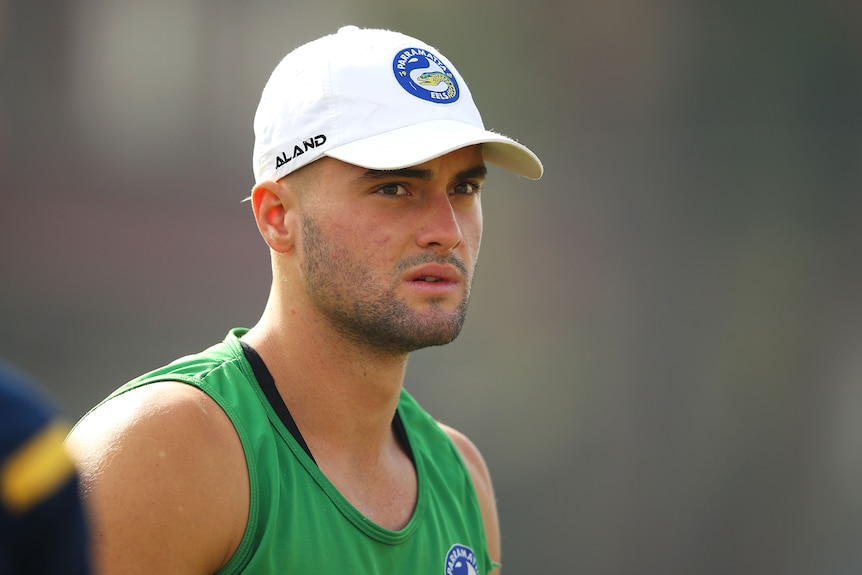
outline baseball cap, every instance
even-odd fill
[[[398,169],[416,165],[469,145],[482,144],[485,161],[529,178],[538,179],[543,173],[542,163],[531,150],[509,137],[486,129],[466,83],[451,63],[436,49],[415,38],[394,31],[346,26],[334,33],[302,45],[285,56],[275,68],[263,90],[254,120],[255,139],[253,161],[255,183],[279,179],[325,155],[361,167],[378,170]]]

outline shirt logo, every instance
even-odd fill
[[[455,544],[449,550],[446,557],[445,566],[445,575],[478,575],[478,568],[475,555],[472,549],[460,544]]]
[[[460,87],[454,74],[440,58],[428,50],[417,48],[407,48],[398,52],[393,60],[393,72],[400,85],[410,94],[427,101],[440,104],[447,104],[456,102],[460,95]]]

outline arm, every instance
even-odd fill
[[[498,512],[489,470],[479,450],[466,436],[454,429],[443,424],[439,424],[457,447],[469,471],[475,487],[484,523],[489,553],[492,561],[499,564],[501,560],[501,542]]]
[[[230,421],[216,403],[198,389],[184,384],[168,382],[148,385],[126,393],[101,406],[79,423],[67,439],[67,446],[80,472],[85,503],[91,515],[95,565],[99,574],[175,573],[212,574],[230,559],[242,538],[248,515],[249,496],[248,477],[242,447]]]

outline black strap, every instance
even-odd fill
[[[310,458],[316,463],[289,410],[278,391],[275,385],[274,379],[261,357],[251,346],[244,341],[240,341],[246,359],[252,368],[255,377],[261,389],[272,407],[286,428]],[[400,413],[396,410],[392,426],[397,439],[411,460],[414,461],[414,457]]]
[[[251,366],[258,384],[272,407],[286,428],[310,458],[316,463],[294,420],[275,385],[274,379],[259,354],[247,342],[241,341],[242,348],[246,359]]]
[[[393,430],[396,436],[396,438],[410,459],[415,465],[414,455],[409,441],[407,435],[406,430],[399,412],[398,412],[397,408],[392,423]]]

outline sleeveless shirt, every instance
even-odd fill
[[[402,390],[397,409],[417,474],[418,492],[415,510],[406,527],[395,532],[371,522],[340,494],[284,424],[265,395],[245,357],[239,338],[248,330],[234,328],[221,343],[136,378],[115,391],[105,401],[137,387],[159,381],[179,381],[199,388],[221,407],[232,422],[244,450],[250,482],[250,506],[246,530],[239,547],[218,575],[349,573],[376,574],[448,575],[487,574],[494,568],[488,554],[483,522],[472,479],[455,445],[433,419],[406,390]]]

